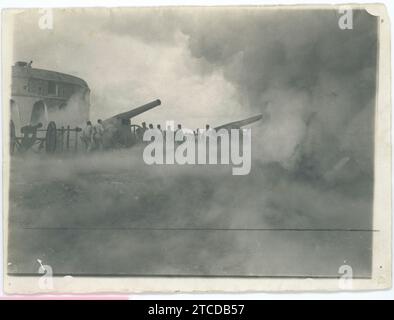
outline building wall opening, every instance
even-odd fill
[[[57,86],[55,82],[53,81],[49,81],[48,84],[48,94],[51,95],[57,95]]]
[[[48,121],[48,117],[47,110],[45,103],[42,101],[37,101],[33,106],[33,110],[32,110],[30,123],[31,125],[35,125],[41,122],[42,123],[44,124],[45,123]]]
[[[18,104],[12,99],[10,101],[10,117],[11,119],[14,123],[16,129],[19,130],[21,127],[21,120],[19,108]]]

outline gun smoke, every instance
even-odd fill
[[[217,125],[257,113],[264,114],[263,122],[252,129],[252,168],[249,175],[233,177],[226,166],[148,166],[143,163],[140,148],[62,159],[45,159],[38,156],[27,167],[17,158],[11,175],[11,224],[36,227],[71,227],[56,238],[56,229],[34,234],[36,243],[31,242],[32,231],[11,229],[14,262],[36,261],[38,254],[42,253],[58,272],[133,274],[238,275],[335,275],[344,259],[354,267],[355,275],[364,276],[370,273],[371,235],[360,234],[357,242],[340,232],[326,233],[211,231],[196,230],[202,228],[226,229],[263,228],[293,229],[300,228],[334,228],[370,229],[372,224],[374,111],[376,60],[376,18],[365,12],[354,11],[354,29],[343,31],[338,28],[335,10],[306,12],[295,10],[272,12],[219,8],[212,9],[184,9],[147,9],[89,13],[83,10],[55,11],[55,28],[46,34],[35,27],[37,14],[33,12],[20,14],[25,22],[15,28],[15,60],[33,60],[47,68],[71,73],[86,79],[92,90],[91,119],[106,118],[157,97],[163,101],[163,107],[132,119],[137,122],[163,123],[170,118],[190,128],[204,127],[206,123]],[[321,259],[327,253],[333,259]]]

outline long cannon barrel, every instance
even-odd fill
[[[161,102],[158,98],[157,100],[151,102],[126,112],[120,113],[114,116],[103,121],[105,125],[107,123],[113,122],[120,119],[129,119],[139,115],[140,114],[158,106],[162,103]]]
[[[43,126],[41,122],[40,123],[33,125],[27,125],[22,127],[21,129],[21,133],[29,133],[33,132],[37,130]]]
[[[262,114],[261,114],[243,120],[231,122],[214,128],[215,130],[224,129],[239,129],[242,127],[247,125],[258,121],[262,119]]]

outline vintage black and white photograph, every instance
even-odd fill
[[[389,105],[379,105],[380,91],[386,86],[382,79],[382,32],[390,22],[362,7],[256,7],[194,7],[10,9],[3,12],[3,43],[5,54],[3,61],[3,125],[7,131],[4,144],[4,197],[7,201],[5,273],[10,282],[25,279],[34,283],[29,290],[61,290],[57,283],[89,278],[91,284],[104,278],[116,281],[148,278],[158,283],[163,279],[194,282],[215,280],[248,281],[268,280],[297,281],[332,281],[331,289],[357,289],[352,281],[373,281],[379,271],[379,281],[372,282],[371,287],[390,286],[390,243],[390,218],[390,183],[378,183],[390,170],[388,119],[390,115]],[[20,283],[17,290],[10,284],[7,289],[24,291]]]

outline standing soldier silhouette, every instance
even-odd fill
[[[103,137],[105,129],[100,118],[97,122],[97,123],[94,128],[94,132],[93,137],[95,145],[95,148],[102,150],[103,148]]]
[[[83,130],[82,133],[81,140],[84,142],[86,151],[89,152],[92,150],[93,142],[93,129],[91,121],[87,121],[86,126]]]

